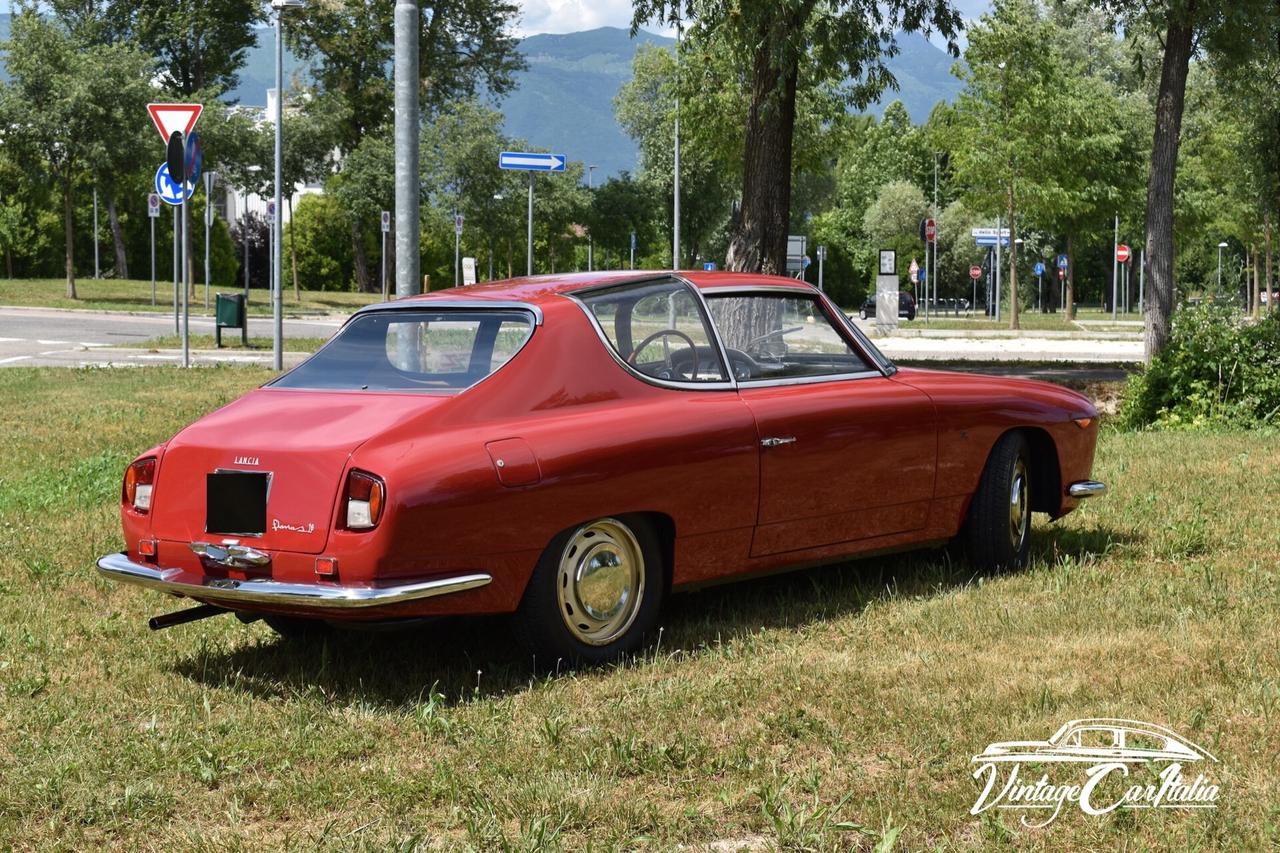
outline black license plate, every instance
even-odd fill
[[[206,474],[206,532],[234,535],[262,535],[266,528],[266,507],[269,475],[264,472],[223,472]]]

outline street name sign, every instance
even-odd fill
[[[167,143],[172,133],[177,132],[187,135],[195,125],[202,112],[203,108],[202,104],[172,104],[148,103],[148,110],[155,125],[163,140]]]
[[[997,229],[993,228],[974,228],[972,231],[972,236],[975,240],[976,245],[981,246],[995,246],[997,243]],[[1006,248],[1009,244],[1010,232],[1008,228],[1000,228],[998,236],[999,245]]]
[[[499,165],[501,169],[532,171],[559,172],[565,171],[567,159],[566,155],[547,153],[525,152],[505,152],[500,152]]]

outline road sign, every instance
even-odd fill
[[[527,152],[500,152],[499,167],[503,169],[533,171],[562,172],[566,170],[566,155],[558,154]]]
[[[389,233],[391,229],[391,211],[381,211],[381,229],[382,233]]]
[[[1034,266],[1033,270],[1035,275],[1042,276],[1045,270],[1045,265],[1041,262],[1037,262]]]
[[[1130,260],[1132,253],[1130,247],[1124,244],[1121,244],[1116,247],[1116,258],[1118,262],[1125,263]]]
[[[477,270],[475,257],[462,257],[462,285],[473,285],[477,283]]]
[[[274,201],[269,201],[266,206],[266,221],[268,225],[274,226],[276,214],[276,207]]]
[[[156,193],[162,201],[173,206],[178,206],[191,197],[194,191],[194,184],[188,181],[185,185],[185,192],[170,176],[168,164],[161,164],[156,173],[154,183]]]
[[[149,103],[148,109],[154,124],[166,144],[174,131],[186,135],[192,130],[201,114],[203,109],[202,104],[169,104]]]
[[[454,225],[455,235],[460,237],[463,232],[464,216],[460,212],[454,215]]]
[[[1060,254],[1057,258],[1057,266],[1059,270],[1063,270],[1067,269],[1068,265],[1068,257],[1064,254]]]
[[[703,267],[704,271],[716,271],[717,266],[715,262],[704,262]]]
[[[913,258],[909,266],[909,275],[912,280],[916,279],[920,268],[919,264],[915,258]]]
[[[184,156],[186,179],[194,183],[200,178],[203,162],[202,149],[199,134],[193,132],[186,135],[186,144]]]
[[[1065,279],[1066,270],[1060,267],[1058,271],[1058,276],[1060,280]]]
[[[159,218],[161,207],[161,198],[159,194],[151,192],[148,196],[148,216],[152,218]]]
[[[976,281],[982,277],[983,271],[981,266],[974,265],[970,267],[969,273],[971,278]]]
[[[974,228],[971,232],[977,246],[995,246],[997,242],[997,229],[993,228]],[[1003,247],[1007,247],[1009,243],[1010,232],[1008,228],[1000,228],[998,236],[999,244]]]
[[[927,268],[920,268],[917,275],[917,281],[920,283],[924,283],[927,279]]]
[[[807,269],[811,265],[812,261],[809,255],[805,254],[801,258],[802,269]]]
[[[936,227],[936,223],[934,219],[930,218],[925,220],[925,237],[927,242],[936,242],[937,231]]]
[[[825,261],[827,251],[825,245],[819,245],[816,250],[817,256],[819,261]]]

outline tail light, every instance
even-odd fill
[[[357,470],[351,470],[347,477],[344,500],[345,508],[345,527],[354,530],[365,530],[373,528],[378,524],[385,502],[385,485],[381,479],[372,474]]]
[[[151,502],[156,465],[156,459],[152,456],[132,462],[126,470],[122,490],[122,502],[130,506],[136,511],[142,513],[148,512],[151,507]]]

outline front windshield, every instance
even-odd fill
[[[454,393],[467,389],[496,371],[512,358],[529,338],[534,325],[530,313],[516,309],[490,310],[424,310],[394,309],[357,315],[327,344],[303,364],[271,383],[270,387],[327,390],[414,391]]]

